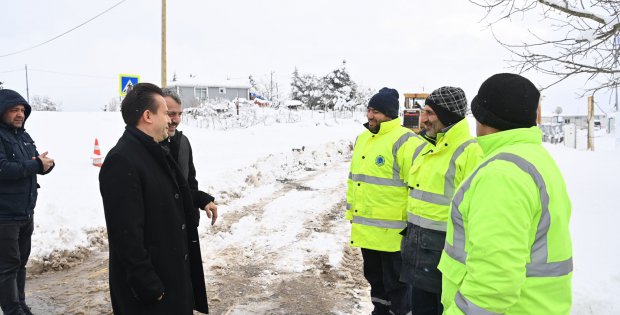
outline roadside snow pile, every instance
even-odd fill
[[[280,271],[301,272],[312,268],[317,259],[326,259],[325,265],[339,266],[348,233],[335,233],[326,230],[333,225],[340,225],[339,231],[348,227],[345,223],[343,215],[346,177],[351,151],[352,141],[339,141],[316,147],[293,148],[289,153],[272,154],[243,169],[238,169],[225,186],[227,190],[220,192],[222,214],[218,228],[211,229],[205,224],[201,225],[203,243],[208,270],[212,266],[224,267],[232,262],[224,252],[230,249],[235,253],[241,249],[249,259],[261,260],[270,257],[275,264],[274,268]]]
[[[95,137],[99,140],[102,154],[106,155],[124,131],[124,124],[119,112],[78,113],[74,112],[33,112],[26,124],[26,128],[36,142],[39,153],[49,151],[49,156],[56,160],[56,168],[48,175],[38,177],[41,187],[34,217],[35,230],[33,235],[31,261],[48,262],[59,253],[69,253],[93,247],[92,237],[105,239],[105,234],[95,235],[93,231],[105,230],[105,223],[98,183],[99,168],[92,166],[91,158]],[[327,165],[346,158],[348,147],[363,126],[350,120],[341,120],[333,125],[317,124],[306,116],[301,122],[288,124],[260,125],[242,129],[205,129],[182,125],[181,129],[189,136],[193,149],[200,189],[214,194],[218,203],[224,203],[237,198],[248,198],[247,189],[268,190],[271,183],[294,178],[297,171]],[[209,229],[205,216],[202,226]]]
[[[305,146],[291,148],[291,152],[270,154],[266,157],[262,158],[248,166],[231,172],[226,178],[222,178],[218,187],[220,189],[219,196],[219,203],[226,203],[230,200],[247,195],[248,188],[254,188],[273,184],[277,182],[285,182],[297,179],[305,173],[303,172],[313,171],[330,166],[335,163],[343,161],[351,157],[352,142],[343,140],[338,142],[333,142],[320,146],[315,146],[306,148]],[[341,180],[346,182],[346,177]]]

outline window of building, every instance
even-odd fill
[[[206,100],[207,98],[207,88],[195,88],[195,95],[196,99],[201,100]]]

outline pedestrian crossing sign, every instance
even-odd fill
[[[121,96],[125,96],[130,89],[135,85],[139,83],[140,79],[140,75],[119,74],[119,95]]]

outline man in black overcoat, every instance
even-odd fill
[[[171,154],[177,163],[189,185],[195,209],[202,209],[206,212],[208,218],[211,218],[211,225],[213,225],[217,219],[218,215],[214,197],[206,192],[199,190],[196,175],[196,170],[194,165],[192,147],[186,135],[181,131],[176,129],[182,120],[181,116],[183,113],[183,106],[179,96],[173,89],[164,89],[163,92],[171,122],[168,126],[168,138],[160,144],[169,148]],[[199,218],[198,210],[195,212]]]
[[[208,314],[207,299],[197,229],[198,224],[188,184],[168,151],[158,144],[167,137],[167,128],[170,121],[161,89],[153,84],[139,83],[130,91],[122,102],[121,111],[127,128],[116,145],[106,156],[99,177],[109,241],[109,284],[114,314],[192,314],[192,309]]]

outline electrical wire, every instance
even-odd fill
[[[2,55],[0,55],[0,58],[9,56],[21,53],[27,51],[28,51],[46,44],[67,34],[75,30],[88,23],[118,6],[128,0],[121,0],[121,1],[90,19],[63,33],[43,42],[39,44],[21,50],[6,54]]]
[[[15,72],[20,71],[24,71],[24,69],[16,69],[14,70],[0,71],[0,74],[7,73]]]
[[[102,76],[94,75],[80,74],[61,72],[53,71],[38,69],[29,68],[28,71],[41,72],[55,74],[68,76],[85,77],[95,78],[104,79],[115,79],[115,77],[109,76]]]

